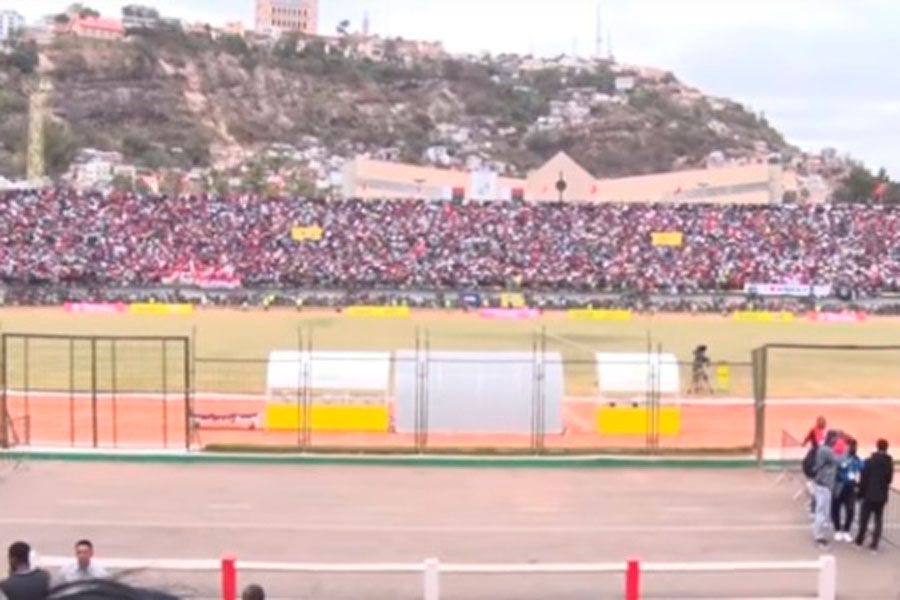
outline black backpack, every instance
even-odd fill
[[[804,475],[808,478],[811,479],[815,477],[816,473],[815,465],[818,447],[814,445],[809,450],[803,459],[801,467]]]

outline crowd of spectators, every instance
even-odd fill
[[[900,209],[878,205],[789,205],[758,207],[684,205],[556,203],[461,203],[409,200],[375,201],[347,200],[327,201],[246,197],[147,197],[48,190],[40,192],[13,192],[0,195],[0,281],[10,286],[49,284],[101,288],[157,285],[181,280],[230,282],[245,288],[296,288],[432,290],[459,289],[676,294],[739,290],[747,283],[843,284],[862,296],[900,289]],[[658,247],[651,240],[654,232],[681,232],[684,241],[679,247]],[[320,226],[322,239],[294,240],[291,234],[294,226]]]

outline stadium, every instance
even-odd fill
[[[458,81],[485,67],[481,87],[504,79],[506,64],[468,57],[460,68],[436,45],[383,39],[340,22],[337,37],[316,34],[317,1],[256,2],[257,31],[181,25],[148,7],[125,6],[121,23],[78,4],[17,37],[11,11],[2,11],[4,57],[35,51],[27,133],[26,181],[0,180],[0,483],[5,493],[0,529],[9,548],[9,577],[0,582],[0,599],[450,599],[887,600],[900,597],[900,497],[888,445],[900,442],[900,214],[899,185],[846,159],[809,157],[774,140],[755,115],[733,117],[742,127],[759,126],[769,141],[720,134],[733,123],[702,124],[732,145],[724,153],[660,117],[659,94],[668,89],[682,104],[700,93],[650,69],[622,70],[611,58],[549,62],[521,58],[504,101],[513,106],[532,74],[558,69],[581,82],[565,100],[553,100],[533,127],[599,117],[624,105],[647,118],[661,157],[665,131],[677,130],[685,151],[661,173],[642,165],[610,177],[602,160],[590,171],[566,153],[598,135],[572,130],[557,143],[523,144],[503,170],[479,155],[476,169],[442,146],[421,147],[414,162],[394,146],[370,152],[357,131],[337,133],[340,115],[326,120],[348,155],[335,162],[318,150],[304,153],[303,177],[326,164],[332,169],[297,193],[285,184],[290,168],[254,173],[273,150],[248,143],[223,192],[212,188],[215,169],[106,165],[117,150],[89,150],[65,176],[44,177],[65,110],[47,118],[48,83],[103,86],[57,73],[59,57],[85,51],[72,41],[81,37],[106,60],[137,39],[190,41],[191,53],[236,51],[250,72],[274,56],[289,74],[320,45],[325,73],[376,73],[407,94],[419,84],[399,84],[401,66],[419,76],[441,63],[441,77]],[[201,76],[191,72],[183,101],[197,110]],[[437,125],[466,146],[481,133]],[[43,576],[43,589],[28,596],[18,587]],[[516,127],[481,148],[505,148]],[[163,152],[128,132],[129,146]],[[169,75],[184,67],[169,57],[159,62]],[[0,174],[9,153],[0,139]],[[361,130],[363,108],[349,120]],[[18,105],[0,93],[3,108]]]

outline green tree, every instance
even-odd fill
[[[210,172],[209,180],[210,178],[209,188],[214,194],[220,197],[226,196],[229,192],[230,188],[227,176],[216,170]]]
[[[856,165],[839,185],[835,191],[832,198],[834,202],[845,203],[857,203],[871,201],[877,181],[870,171],[862,165]]]
[[[48,120],[45,124],[44,132],[45,158],[47,173],[52,176],[60,175],[68,169],[75,157],[80,146],[70,128],[65,124]]]
[[[250,49],[243,37],[231,34],[228,34],[221,37],[219,41],[224,51],[229,54],[240,57],[246,56],[250,54]]]
[[[316,187],[314,183],[304,177],[296,176],[290,179],[286,182],[285,191],[290,196],[297,197],[310,198],[316,196]]]

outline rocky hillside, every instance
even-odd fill
[[[179,32],[159,32],[114,43],[61,38],[41,51],[41,65],[53,85],[48,141],[49,165],[58,174],[81,146],[121,151],[127,159],[141,166],[207,166],[274,143],[314,142],[332,155],[351,156],[361,151],[397,160],[458,166],[483,160],[509,173],[523,173],[563,149],[598,175],[609,176],[644,173],[703,164],[712,152],[725,157],[756,156],[787,149],[783,137],[763,120],[734,102],[707,97],[683,85],[670,74],[633,70],[607,62],[544,63],[508,56],[480,59],[446,58],[411,61],[390,57],[377,63],[328,48],[320,41],[291,39],[251,46],[239,37],[213,38]],[[9,60],[0,63],[0,174],[22,173],[27,102],[24,90],[29,81],[21,66]],[[616,77],[633,78],[634,89],[616,92]]]

